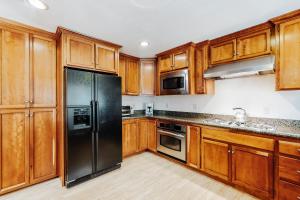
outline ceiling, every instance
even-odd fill
[[[181,0],[42,0],[49,5],[50,9],[45,11],[33,8],[24,0],[0,0],[0,16],[47,30],[53,32],[55,32],[57,26],[62,26],[89,35],[116,43],[123,46],[122,51],[129,54],[140,57],[152,57],[157,53],[190,41],[197,42],[207,39],[212,39],[265,21],[271,18],[290,11],[295,10],[300,8],[300,0]],[[146,48],[140,47],[140,41],[146,40],[151,44]]]

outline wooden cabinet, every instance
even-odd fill
[[[0,162],[0,170],[1,174],[0,179],[0,194],[15,190],[29,185],[29,120],[29,110],[16,110],[12,109],[10,110],[1,110],[0,113],[0,139],[0,155],[1,153]]]
[[[2,61],[0,64],[1,74],[0,81],[0,108],[24,108],[29,106],[29,48],[29,35],[30,34],[10,29],[6,29],[1,31],[1,43],[0,49]]]
[[[139,59],[135,57],[124,54],[121,54],[120,59],[120,66],[119,75],[122,79],[122,94],[127,95],[131,95],[136,96],[140,94],[140,72]]]
[[[295,200],[300,199],[300,186],[284,181],[279,181],[279,190],[278,199],[281,200]]]
[[[187,138],[187,165],[199,169],[200,167],[200,139],[201,141],[200,132],[200,128],[198,127],[194,127],[190,126],[188,127]]]
[[[271,34],[273,27],[270,21],[262,24],[245,29],[210,41],[210,65],[213,65],[230,62],[237,60],[271,54]]]
[[[279,153],[285,154],[291,156],[295,156],[300,157],[300,143],[284,141],[280,140],[279,143]]]
[[[139,122],[139,135],[138,133],[139,137],[138,140],[139,146],[138,150],[141,151],[145,151],[148,147],[148,130],[149,132],[148,124],[149,124],[147,119],[140,119]]]
[[[173,54],[173,68],[174,70],[188,67],[189,65],[189,60],[188,62],[189,57],[188,54],[188,50],[183,50],[185,51],[180,51]]]
[[[140,62],[140,79],[141,95],[155,95],[155,82],[156,72],[155,59],[141,59]]]
[[[202,150],[202,160],[201,165],[202,163],[202,169],[207,173],[222,179],[226,180],[230,180],[229,177],[229,145],[226,143],[218,142],[210,140],[204,139],[202,139],[202,144],[201,142]]]
[[[270,53],[271,49],[271,43],[270,45],[271,40],[270,37],[271,33],[270,28],[266,30],[260,31],[255,33],[240,37],[237,40],[237,59],[241,59],[246,58],[253,57],[261,55]]]
[[[279,171],[279,178],[284,179],[284,180],[299,184],[300,186],[300,160],[292,157],[283,156],[279,156],[279,161],[278,165]]]
[[[155,152],[156,152],[157,145],[157,141],[156,126],[156,121],[154,120],[148,120],[148,135],[147,133],[148,137],[148,150]]]
[[[107,72],[118,73],[118,67],[117,69],[118,63],[117,65],[118,59],[118,53],[117,53],[115,48],[105,46],[100,44],[96,44],[96,69]]]
[[[30,70],[30,76],[31,74],[30,83],[30,100],[29,102],[31,107],[56,107],[56,43],[54,39],[34,35],[32,38],[31,58],[32,62]]]
[[[217,44],[211,45],[210,48],[210,64],[215,64],[232,61],[236,59],[236,40],[234,39],[232,40],[227,41]]]
[[[276,25],[277,29],[276,34],[276,46],[278,50],[276,55],[277,57],[277,68],[276,72],[277,86],[277,90],[283,90],[300,89],[300,45],[299,47],[300,39],[300,14],[298,14],[296,18],[278,19],[279,21],[275,20]]]
[[[138,152],[138,130],[139,132],[138,121],[136,120],[124,120],[122,124],[122,144],[123,151],[122,149],[123,155],[123,157],[125,157],[133,154],[137,152]]]
[[[214,80],[205,80],[204,77],[204,71],[208,69],[208,47],[209,41],[204,41],[197,44],[195,50],[195,93],[200,94],[213,94],[214,92]]]
[[[87,68],[95,68],[95,57],[94,42],[77,36],[72,35],[68,35],[67,38],[66,52],[67,60],[66,58],[67,65],[84,67]]]
[[[256,150],[252,149],[233,146],[232,149],[232,182],[237,185],[241,187],[245,188],[259,196],[266,198],[273,198],[273,154],[263,151]]]
[[[163,56],[162,56],[158,58],[159,72],[167,72],[172,70],[172,64],[173,62],[172,55],[165,55]]]
[[[56,109],[34,109],[30,111],[30,156],[30,182],[35,183],[43,181],[52,178],[56,177]]]

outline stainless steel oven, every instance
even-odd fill
[[[184,69],[182,70],[177,70],[172,72],[164,73],[160,75],[160,94],[163,95],[170,95],[183,94],[187,94],[189,93],[188,74],[188,69]]]
[[[186,126],[169,122],[159,122],[157,126],[157,151],[168,155],[178,159],[185,162],[186,160]]]

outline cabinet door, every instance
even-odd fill
[[[141,63],[141,82],[140,80],[141,88],[141,94],[144,95],[155,95],[155,75],[156,77],[155,70],[155,61],[153,60],[142,60]]]
[[[219,44],[211,45],[210,48],[210,64],[215,64],[227,62],[232,61],[236,59],[236,41],[234,38],[233,40],[227,41]]]
[[[0,43],[1,59],[0,67],[1,71],[0,82],[0,108],[24,108],[29,106],[29,34],[12,30],[3,30],[0,35],[2,38]]]
[[[282,90],[287,89],[300,89],[300,44],[299,46],[300,40],[300,19],[290,21],[280,24],[279,41],[279,50],[280,48],[279,57],[279,70],[277,70],[277,87]]]
[[[248,189],[253,192],[262,197],[267,197],[271,198],[273,195],[273,155],[267,152],[254,150],[252,149],[238,147],[232,146],[232,182],[240,186]]]
[[[137,60],[127,59],[126,66],[126,94],[133,95],[139,95],[140,91],[140,81],[139,76],[140,72],[139,68],[139,64]]]
[[[189,126],[188,128],[187,141],[187,164],[192,167],[200,169],[200,128],[198,127],[193,127]]]
[[[123,95],[126,94],[126,59],[124,57],[120,57],[119,64],[119,75],[121,78],[122,89],[122,93]]]
[[[0,194],[15,190],[22,187],[29,185],[29,115],[28,110],[2,110],[0,113],[0,135],[1,133],[0,142],[1,155],[0,172]]]
[[[140,120],[139,121],[139,132],[138,136],[139,135],[138,139],[139,147],[138,146],[139,151],[143,151],[147,149],[148,145],[148,133],[149,129],[148,128],[148,120],[144,120],[142,119]]]
[[[148,123],[148,149],[151,151],[156,152],[157,144],[156,127],[156,121],[154,120],[149,120]]]
[[[207,52],[207,46],[203,47],[200,47],[196,48],[195,53],[196,60],[195,65],[196,65],[195,69],[196,77],[195,75],[196,80],[195,81],[196,85],[195,87],[196,93],[201,94],[205,93],[205,81],[203,76],[204,72],[208,67]]]
[[[280,180],[279,182],[278,195],[278,200],[295,200],[300,199],[300,186],[284,181]]]
[[[173,69],[179,69],[188,67],[189,65],[188,58],[189,60],[188,52],[187,50],[185,51],[178,52],[173,55],[174,58]]]
[[[55,40],[38,36],[33,36],[32,39],[31,58],[32,62],[31,67],[30,90],[30,107],[56,107],[56,44]]]
[[[202,159],[201,161],[202,165],[202,169],[206,172],[214,176],[216,176],[220,178],[225,180],[229,180],[229,148],[228,144],[224,143],[207,140],[208,139],[203,139],[202,142]]]
[[[117,73],[118,69],[117,68],[117,51],[113,48],[108,47],[98,44],[96,44],[96,69],[98,69],[102,71],[114,73]]]
[[[138,151],[138,144],[137,140],[138,134],[138,125],[137,121],[133,120],[128,120],[130,121],[123,122],[123,128],[122,126],[123,136],[123,157],[125,157],[135,153]]]
[[[68,35],[67,38],[67,51],[66,49],[67,57],[67,65],[82,67],[87,68],[95,68],[95,57],[94,46],[94,42],[78,37],[70,35]]]
[[[30,182],[35,183],[43,181],[52,178],[56,176],[56,109],[34,109],[30,111],[30,144],[31,148],[30,157]]]
[[[262,31],[245,36],[237,39],[237,59],[249,58],[266,54],[269,54],[271,50],[270,33],[270,28],[266,30]]]
[[[159,72],[167,72],[172,70],[172,56],[170,55],[165,55],[167,56],[163,56],[159,57]]]

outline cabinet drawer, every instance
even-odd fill
[[[280,178],[284,178],[284,179],[292,181],[300,184],[300,160],[292,158],[285,157],[283,156],[279,156],[279,174]]]
[[[248,135],[244,135],[230,132],[225,130],[221,130],[204,128],[202,129],[202,133],[203,137],[218,140],[224,141],[226,142],[238,144],[252,147],[272,151],[274,150],[274,140],[272,139],[264,138]]]
[[[296,156],[299,156],[300,158],[300,143],[289,142],[285,141],[279,141],[279,152],[285,154]]]
[[[279,181],[279,199],[282,200],[295,200],[300,199],[300,186],[290,183],[283,181]]]

